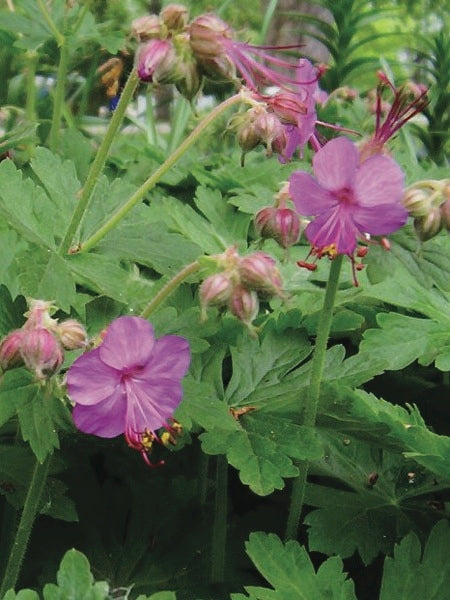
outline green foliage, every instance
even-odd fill
[[[253,600],[288,600],[294,597],[303,600],[328,598],[339,600],[351,600],[356,599],[353,582],[347,579],[346,574],[343,570],[342,560],[338,557],[331,557],[323,563],[316,572],[306,550],[294,541],[289,541],[284,545],[276,535],[259,532],[251,534],[249,541],[246,545],[246,551],[260,572],[274,589],[249,586],[245,588],[248,595],[236,594],[231,595],[232,600],[242,600],[247,597]]]
[[[394,556],[385,558],[383,577],[381,589],[380,600],[389,600],[393,598],[400,600],[419,600],[423,598],[429,598],[429,600],[438,600],[447,596],[450,582],[450,570],[446,557],[448,556],[450,539],[448,522],[441,520],[431,531],[422,554],[419,540],[413,532],[403,539],[399,545],[395,547]]]

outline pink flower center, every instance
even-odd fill
[[[340,203],[346,206],[354,206],[357,202],[355,196],[352,189],[347,187],[346,187],[334,192],[335,197],[336,196]]]

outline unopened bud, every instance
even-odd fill
[[[7,370],[23,363],[22,354],[21,356],[20,350],[25,333],[20,328],[11,332],[5,337],[3,339],[0,344],[0,366],[2,370]]]
[[[162,37],[161,21],[157,15],[145,15],[132,21],[131,26],[131,35],[140,42],[148,41],[148,40]]]
[[[201,306],[204,308],[211,306],[224,307],[229,301],[233,287],[233,284],[229,274],[225,273],[216,273],[206,278],[201,284],[199,292]]]
[[[52,333],[46,329],[39,328],[26,331],[20,350],[25,366],[30,370],[34,371],[39,378],[43,378],[48,375],[51,375],[57,371],[63,362],[63,353],[60,344]]]
[[[174,72],[177,61],[176,54],[172,44],[169,40],[152,39],[141,46],[138,50],[136,57],[136,62],[138,75],[141,80],[146,82],[163,83],[173,83],[176,79]]]
[[[73,350],[85,347],[87,343],[87,334],[85,329],[79,322],[74,319],[69,319],[58,324],[55,331],[64,349],[69,350]]]
[[[297,242],[300,236],[300,220],[299,216],[294,210],[287,208],[266,207],[257,213],[255,220],[255,226],[262,238],[270,238],[276,240],[278,244],[284,248],[288,248]]]
[[[438,234],[442,227],[443,223],[442,224],[441,213],[439,207],[433,207],[425,217],[418,217],[414,219],[414,224],[415,230],[417,235],[421,241],[426,241]]]
[[[285,135],[284,127],[277,116],[273,113],[261,112],[255,120],[254,127],[255,134],[258,135],[261,141],[266,147],[268,156],[270,156],[275,148],[273,142],[283,140]],[[284,142],[282,142],[277,145],[282,146]],[[277,151],[281,151],[280,150],[277,146]]]
[[[242,283],[250,289],[269,296],[282,295],[282,279],[274,259],[263,252],[256,252],[248,256],[242,258],[239,264],[239,273]]]
[[[429,212],[431,208],[430,195],[430,190],[422,188],[417,188],[411,187],[410,189],[406,190],[402,199],[402,203],[410,215],[414,217],[425,217]]]
[[[250,326],[252,322],[257,316],[259,309],[259,304],[258,297],[255,291],[248,289],[242,285],[236,285],[233,290],[229,302],[229,307],[231,312],[246,325]]]
[[[50,301],[46,301],[33,299],[29,299],[29,309],[25,314],[27,320],[23,327],[26,330],[36,328],[44,328],[52,330],[56,327],[57,321],[56,319],[51,318],[50,314],[55,308],[54,304]]]
[[[216,58],[224,53],[223,38],[232,39],[232,31],[228,24],[212,13],[205,13],[192,21],[189,27],[190,41],[194,53],[199,60]]]
[[[443,225],[447,230],[448,231],[450,231],[450,199],[447,199],[440,207],[441,221]]]
[[[189,18],[189,14],[188,10],[184,5],[178,4],[168,4],[160,13],[160,17],[162,21],[165,25],[169,31],[173,32],[182,31],[188,23]]]

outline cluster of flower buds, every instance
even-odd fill
[[[50,302],[39,300],[30,300],[29,309],[24,315],[28,318],[22,327],[11,332],[0,342],[0,366],[3,371],[12,368],[23,365],[35,374],[38,379],[44,379],[56,373],[64,361],[64,350],[72,350],[85,347],[87,343],[87,335],[85,330],[79,322],[73,319],[66,320],[60,323],[50,316],[56,307]]]
[[[198,93],[204,76],[212,79],[233,82],[240,85],[239,75],[250,89],[255,90],[261,85],[287,85],[294,82],[290,77],[282,72],[273,69],[267,64],[274,64],[285,69],[292,69],[291,64],[279,58],[272,57],[265,48],[238,41],[230,26],[213,13],[205,13],[189,22],[188,8],[180,4],[169,4],[158,14],[147,15],[134,20],[131,27],[131,34],[140,44],[136,54],[136,64],[139,77],[144,81],[156,83],[173,83],[183,95],[190,100]]]
[[[417,182],[408,188],[405,192],[403,199],[403,203],[410,216],[414,217],[414,225],[417,235],[421,241],[427,241],[439,233],[444,226],[450,232],[450,179],[442,180],[425,180]]]
[[[284,297],[282,289],[282,279],[274,259],[265,253],[259,251],[243,257],[239,255],[235,247],[230,247],[223,254],[210,257],[219,271],[207,277],[200,286],[200,298],[203,319],[206,317],[206,311],[207,307],[227,308],[252,331],[252,323],[259,311],[259,298],[266,299],[276,296]]]
[[[285,182],[282,188],[275,196],[275,202],[273,206],[269,206],[262,209],[256,214],[254,221],[255,229],[262,238],[269,239],[273,239],[282,247],[286,249],[295,244],[299,240],[301,229],[301,223],[299,215],[294,209],[287,206],[287,203],[291,201],[289,194],[289,183]]]

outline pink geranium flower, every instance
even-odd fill
[[[147,453],[154,439],[158,439],[157,430],[164,427],[171,431],[170,421],[182,398],[181,380],[186,373],[190,360],[189,346],[186,339],[178,336],[164,336],[155,340],[152,325],[143,318],[124,316],[115,320],[108,328],[102,345],[79,357],[68,371],[67,380],[68,392],[74,403],[73,418],[78,430],[109,439],[124,433],[129,446],[139,450],[148,464]]]
[[[306,235],[315,250],[332,247],[334,253],[352,255],[356,247],[357,240],[366,234],[383,235],[391,233],[399,228],[406,222],[407,212],[401,202],[403,192],[404,174],[395,161],[386,155],[374,155],[360,164],[360,156],[357,146],[346,138],[340,137],[332,140],[317,152],[313,159],[314,177],[303,171],[294,172],[290,177],[289,192],[297,210],[301,215],[314,217],[305,230]]]

